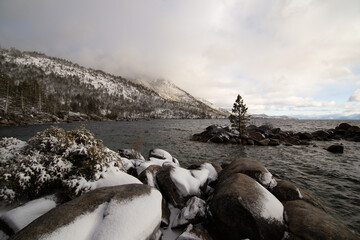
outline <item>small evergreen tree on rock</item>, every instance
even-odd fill
[[[250,119],[250,115],[246,114],[248,109],[241,96],[238,94],[237,98],[234,104],[233,105],[232,112],[229,117],[229,119],[232,125],[231,126],[238,131],[240,135],[243,135],[245,132],[246,134],[246,125],[247,123]]]

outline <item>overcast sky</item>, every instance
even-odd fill
[[[0,0],[0,46],[7,48],[13,47],[23,50],[36,50],[51,56],[61,57],[85,66],[103,70],[123,77],[140,78],[162,78],[170,80],[193,95],[206,99],[222,107],[231,108],[238,93],[245,99],[251,113],[265,113],[271,115],[292,115],[303,114],[308,115],[331,114],[360,114],[360,0],[232,0],[107,0],[98,1],[86,0],[42,0]]]

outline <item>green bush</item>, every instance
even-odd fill
[[[0,198],[4,200],[11,201],[22,199],[32,199],[60,188],[75,197],[88,189],[79,189],[79,181],[87,181],[98,180],[101,176],[101,171],[110,165],[117,167],[123,171],[122,159],[118,154],[104,146],[100,140],[95,139],[94,135],[83,126],[81,126],[71,131],[66,131],[57,127],[52,127],[37,134],[26,143],[13,138],[3,139],[0,143],[0,149],[2,153],[0,159]]]

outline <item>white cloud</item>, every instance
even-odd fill
[[[360,89],[357,89],[354,93],[349,99],[350,102],[360,102]]]

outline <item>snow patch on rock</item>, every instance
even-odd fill
[[[185,207],[180,212],[172,225],[172,227],[179,227],[184,226],[190,223],[199,223],[197,222],[193,222],[204,218],[206,214],[206,202],[203,200],[197,197],[192,197],[192,198],[188,200]]]
[[[26,203],[25,205],[15,208],[7,212],[1,216],[1,219],[7,223],[11,228],[15,232],[17,232],[26,226],[34,220],[47,212],[56,206],[56,201],[46,198],[40,198]]]
[[[277,184],[276,180],[273,177],[271,173],[267,171],[267,172],[261,174],[259,179],[262,185],[263,184],[265,186],[270,188],[270,189],[274,188]]]
[[[188,196],[196,196],[200,194],[201,181],[197,178],[193,176],[189,170],[180,167],[176,167],[171,171],[170,176],[173,182],[176,186],[178,190],[180,195],[185,197]]]
[[[118,167],[114,166],[115,162],[110,162],[108,167],[104,167],[103,170],[99,174],[98,180],[92,181],[88,181],[84,178],[82,177],[78,179],[74,179],[70,181],[73,188],[76,188],[75,191],[76,194],[81,193],[79,192],[93,190],[97,188],[112,186],[130,184],[142,184],[141,181],[134,177],[120,170]]]
[[[52,240],[64,239],[73,240],[77,240],[81,239],[86,240],[94,239],[105,240],[118,239],[120,238],[124,240],[142,239],[146,239],[159,227],[161,220],[161,207],[162,197],[160,192],[156,189],[152,189],[149,195],[144,195],[135,198],[130,201],[124,201],[112,200],[108,203],[104,203],[98,206],[95,211],[81,215],[69,224],[60,228],[53,232],[42,237],[41,239]]]
[[[255,202],[250,210],[250,212],[251,210],[253,215],[258,216],[271,221],[277,221],[281,223],[283,223],[283,218],[284,208],[282,204],[277,198],[261,185],[257,183],[256,182],[256,186],[258,187],[260,194],[261,192],[261,197],[259,198],[260,202]]]

